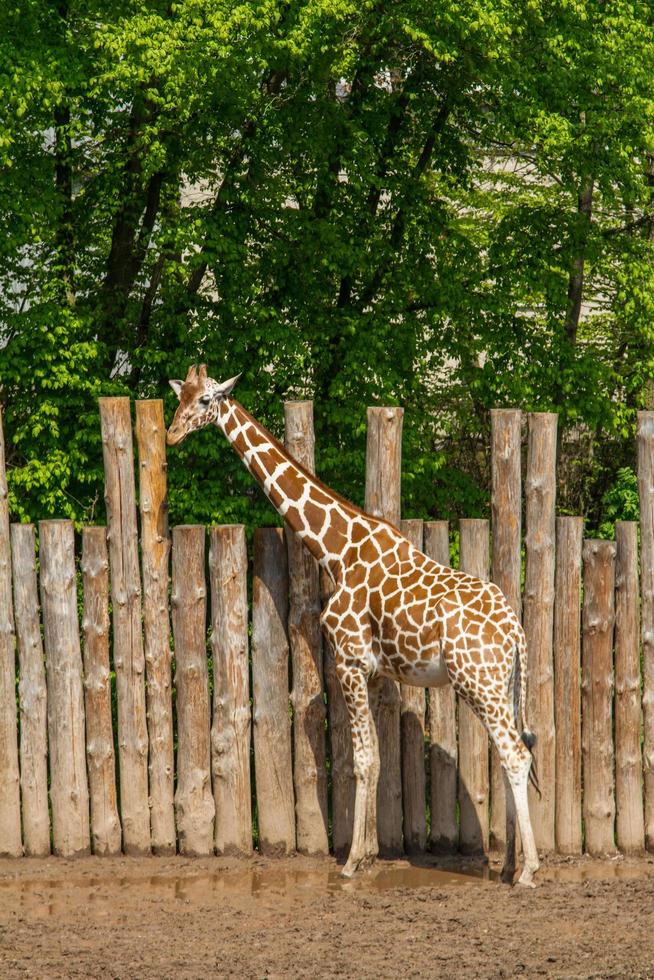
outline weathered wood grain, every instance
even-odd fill
[[[209,693],[206,639],[205,527],[196,525],[178,526],[173,529],[172,560],[172,619],[175,650],[175,677],[177,720],[177,783],[174,802],[180,853],[195,856],[213,854],[215,805],[212,793],[210,772],[211,756]]]
[[[227,855],[251,854],[252,848],[252,824],[250,767],[251,724],[248,649],[247,551],[244,525],[212,527],[210,532],[211,642],[213,669],[213,716],[211,736],[213,789],[215,806],[215,849],[218,854]]]
[[[293,750],[297,850],[304,854],[325,855],[329,853],[325,733],[326,708],[323,693],[323,662],[320,623],[320,600],[319,565],[291,529],[286,525],[289,577],[289,599],[288,632],[292,666]],[[285,444],[292,456],[311,472],[315,472],[315,443],[313,425],[313,404],[309,401],[285,402]]]
[[[143,609],[144,651],[146,671],[146,707],[149,748],[148,764],[151,842],[154,853],[160,855],[175,854],[176,838],[174,808],[174,776],[170,622],[168,601],[170,540],[168,529],[166,433],[162,400],[142,400],[136,402],[136,430],[139,464],[139,504],[141,527],[141,555],[143,582]]]
[[[19,668],[20,738],[20,772],[23,840],[26,856],[45,856],[50,854],[50,829],[47,756],[47,694],[43,648],[41,633],[35,553],[34,527],[30,524],[12,524],[11,529],[11,546],[14,598],[14,608]]]
[[[117,803],[115,759],[112,718],[109,649],[109,567],[105,527],[85,527],[82,532],[82,563],[84,596],[83,615],[83,650],[87,764],[90,800],[92,850],[95,855],[114,855],[120,853],[122,836]]]
[[[381,856],[399,855],[403,848],[402,826],[403,822],[400,737],[401,698],[398,683],[386,677],[382,682],[377,721],[380,762],[377,802],[378,841]],[[403,409],[389,407],[368,408],[365,509],[371,516],[382,517],[398,527],[400,521],[402,433]]]

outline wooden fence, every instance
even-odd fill
[[[0,417],[0,852],[4,855],[155,854],[248,854],[255,842],[266,855],[345,853],[350,843],[354,793],[349,725],[330,650],[321,641],[318,616],[331,588],[299,541],[278,527],[254,531],[251,604],[248,608],[248,557],[243,526],[211,527],[195,526],[180,526],[167,533],[164,407],[160,401],[136,402],[137,488],[130,402],[116,397],[100,401],[108,527],[85,527],[77,543],[70,521],[42,521],[38,527],[10,524]],[[530,800],[539,851],[603,854],[654,849],[654,413],[640,413],[638,429],[638,467],[641,507],[640,560],[636,524],[618,522],[615,541],[584,540],[581,517],[556,517],[556,416],[528,415],[524,502],[521,483],[522,413],[512,409],[491,413],[492,526],[485,520],[461,520],[459,528],[459,567],[498,583],[523,621],[529,644],[528,719],[538,738],[535,754],[543,794]],[[503,844],[505,801],[500,767],[482,726],[450,688],[424,691],[386,682],[380,704],[379,839],[383,854],[435,849],[481,851]],[[368,411],[367,510],[399,523],[407,537],[442,564],[450,561],[450,529],[445,521],[400,520],[401,408],[375,408]],[[312,403],[291,401],[285,408],[287,446],[306,467],[314,467]]]

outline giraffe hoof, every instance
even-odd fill
[[[364,854],[361,858],[354,860],[349,859],[340,874],[344,878],[352,878],[356,872],[363,871],[370,868],[376,862],[376,853],[370,853],[368,854]]]
[[[523,872],[523,874],[518,881],[517,884],[524,888],[529,888],[534,889],[537,887],[531,876],[525,877]]]
[[[513,882],[515,873],[515,869],[503,868],[500,875],[500,879],[502,883],[511,886],[513,885]]]

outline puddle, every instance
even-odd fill
[[[412,865],[401,862],[380,865],[351,879],[343,879],[335,865],[305,869],[269,866],[261,868],[199,870],[177,874],[174,869],[161,871],[155,874],[125,874],[123,868],[113,873],[100,861],[97,874],[77,875],[68,868],[56,878],[51,865],[42,876],[17,877],[0,881],[0,905],[39,918],[48,917],[68,910],[74,906],[95,917],[109,916],[125,905],[158,903],[169,901],[198,905],[254,899],[275,905],[291,903],[299,899],[343,893],[376,893],[402,889],[445,888],[498,881],[499,873],[485,865],[441,867]],[[577,883],[594,880],[632,879],[654,877],[654,862],[583,861],[576,863],[545,866],[538,875],[541,881]]]
[[[270,899],[274,901],[291,901],[301,897],[342,893],[370,893],[404,889],[447,887],[487,881],[497,876],[486,868],[462,871],[400,865],[386,868],[375,868],[351,879],[344,879],[336,869],[278,869],[274,867],[238,870],[202,871],[179,876],[171,874],[109,876],[17,878],[0,882],[0,907],[8,901],[14,908],[39,917],[47,917],[81,903],[89,914],[110,914],[123,900],[164,901],[199,904],[242,899]]]

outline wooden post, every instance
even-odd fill
[[[150,854],[150,824],[148,782],[148,743],[145,700],[144,654],[141,627],[141,603],[130,403],[128,398],[99,398],[105,475],[105,497],[107,513],[113,619],[114,653],[113,659],[116,676],[120,798],[124,852],[130,855]]]
[[[429,709],[430,763],[430,803],[431,819],[429,839],[432,849],[446,851],[455,849],[458,843],[457,804],[457,745],[456,696],[452,685],[439,688],[430,688],[428,692]],[[424,524],[424,551],[439,564],[450,566],[448,521],[436,521]]]
[[[210,764],[210,717],[206,643],[205,530],[204,526],[177,526],[173,530],[172,570],[172,614],[176,669],[175,677],[177,717],[177,786],[174,799],[180,854],[199,856],[213,853],[215,807],[211,789]]]
[[[377,801],[379,853],[386,856],[396,856],[402,852],[402,795],[400,741],[400,695],[398,683],[384,678],[381,689],[377,723],[380,759],[380,772]],[[403,408],[368,408],[365,510],[374,517],[381,517],[398,526],[400,518],[401,484],[401,461]]]
[[[556,851],[565,854],[578,854],[582,852],[581,786],[581,741],[580,688],[581,641],[580,633],[581,603],[581,570],[583,517],[557,517],[556,522],[556,557],[554,640],[556,749],[555,824]]]
[[[293,711],[294,780],[296,806],[296,838],[298,852],[323,856],[329,853],[328,834],[327,782],[325,750],[325,703],[323,695],[323,672],[320,617],[319,565],[296,535],[286,525],[289,575],[289,600],[288,633],[292,665],[293,686],[291,696]],[[292,456],[311,472],[315,472],[315,446],[313,424],[313,405],[311,401],[285,402],[285,445]]]
[[[40,552],[40,581],[47,674],[47,694],[50,779],[54,852],[60,856],[71,857],[89,853],[89,799],[85,757],[85,728],[81,653],[79,636],[73,525],[69,520],[39,522]]]
[[[288,669],[289,652],[286,628],[288,607],[288,565],[283,530],[279,528],[259,528],[254,532],[254,563],[252,629],[252,662],[255,776],[260,850],[266,856],[290,855],[295,849],[294,790],[293,791]]]
[[[0,856],[19,856],[23,853],[21,831],[20,792],[16,698],[16,656],[11,575],[11,556],[8,501],[8,491],[5,466],[5,456],[2,414],[0,409]]]
[[[425,851],[427,837],[426,814],[425,735],[426,696],[424,688],[401,684],[400,688],[401,702],[401,753],[402,775],[403,829],[405,849],[410,855]],[[423,522],[419,520],[403,520],[400,526],[402,532],[417,549],[422,550],[423,544]]]
[[[489,845],[489,755],[488,734],[483,724],[465,702],[459,697],[458,704],[459,738],[459,796],[460,818],[460,849],[469,853],[487,852]],[[460,569],[483,580],[488,579],[489,565],[489,526],[486,520],[460,520]]]
[[[612,723],[614,596],[614,569],[616,548],[614,542],[601,540],[586,540],[583,547],[584,573],[583,638],[582,659],[582,746],[584,795],[583,806],[586,852],[596,856],[615,852],[614,837],[615,802],[614,793],[614,757]]]
[[[637,433],[641,544],[641,629],[643,657],[643,694],[642,699],[643,721],[643,763],[645,798],[645,845],[648,851],[654,851],[654,411],[638,412]]]
[[[84,682],[86,725],[86,748],[90,798],[92,847],[94,855],[115,855],[121,852],[121,830],[118,812],[116,789],[109,656],[109,614],[108,609],[109,583],[106,527],[85,527],[82,532],[82,567],[84,594],[83,631]]]
[[[493,540],[491,580],[501,589],[518,618],[521,619],[521,572],[522,568],[521,547],[521,428],[522,412],[516,409],[491,410],[492,542]],[[503,771],[495,745],[491,742],[491,792],[490,845],[494,848],[503,848],[506,837],[506,807]]]
[[[12,524],[11,529],[11,546],[14,593],[14,611],[19,663],[20,747],[21,790],[23,837],[26,856],[45,856],[50,854],[50,831],[47,760],[47,698],[43,648],[41,636],[35,553],[34,528],[31,524]]]
[[[176,849],[175,819],[173,805],[174,777],[170,628],[168,604],[168,568],[170,545],[168,526],[165,430],[162,400],[144,400],[136,402],[136,430],[139,460],[139,492],[143,589],[144,650],[147,680],[146,691],[147,721],[149,744],[149,788],[152,849],[156,855],[174,854]]]
[[[615,698],[616,790],[616,827],[617,843],[620,850],[629,854],[642,851],[644,844],[644,830],[641,745],[641,710],[638,551],[637,526],[635,522],[618,521],[615,526],[616,544]]]
[[[552,413],[531,413],[529,417],[529,431],[526,488],[526,558],[523,619],[528,648],[527,703],[527,721],[538,737],[534,752],[541,791],[541,797],[530,788],[530,810],[536,843],[540,853],[551,851],[555,848],[555,738],[554,715],[553,632],[555,562],[555,519],[557,415]]]
[[[335,856],[339,858],[346,856],[349,851],[352,839],[355,792],[356,787],[353,769],[353,753],[350,722],[339,679],[336,673],[333,653],[327,639],[323,635],[323,665],[328,707],[328,727],[331,768],[332,832],[332,848]],[[320,574],[321,597],[321,606],[325,607],[333,591],[333,584],[324,569]]]
[[[213,718],[211,734],[213,788],[215,807],[215,850],[220,855],[250,854],[252,850],[252,830],[250,764],[251,726],[248,651],[247,552],[244,525],[230,525],[210,528],[210,571],[212,620],[211,643],[213,667]]]

